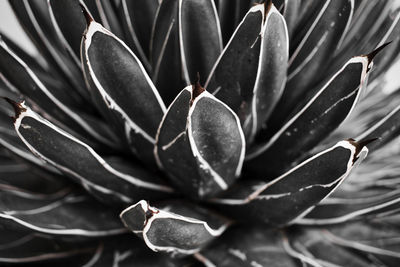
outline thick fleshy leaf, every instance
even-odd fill
[[[179,24],[179,38],[183,71],[183,75],[187,85],[193,83],[196,78],[199,73],[201,83],[204,83],[214,64],[222,50],[222,39],[220,26],[214,1],[212,0],[179,0],[179,9],[178,16]]]
[[[175,202],[165,203],[158,208],[152,206],[147,202],[143,200],[124,210],[120,216],[125,225],[136,234],[144,239],[147,246],[154,251],[161,251],[182,254],[192,254],[197,252],[207,244],[223,233],[229,224],[227,220],[210,212],[210,211],[188,203]]]
[[[130,163],[129,168],[123,168],[108,163],[89,146],[56,126],[45,120],[31,110],[23,104],[13,103],[16,110],[15,128],[20,138],[31,151],[37,156],[79,183],[87,190],[102,201],[108,204],[113,204],[132,203],[144,197],[149,198],[165,196],[173,190],[157,177],[136,164]]]
[[[188,196],[202,198],[219,193],[235,181],[241,173],[245,150],[245,142],[239,120],[232,110],[226,105],[207,92],[197,83],[196,85],[185,87],[170,106],[161,123],[158,132],[155,153],[159,165],[167,173],[172,183]]]
[[[6,43],[0,40],[0,69],[8,81],[20,92],[26,96],[44,112],[57,121],[61,121],[65,125],[81,133],[86,133],[103,143],[113,146],[114,142],[109,136],[106,129],[107,127],[98,119],[87,114],[83,114],[75,109],[73,102],[63,88],[47,87],[44,84],[22,59],[17,56],[14,52],[9,49]]]
[[[301,157],[330,134],[333,130],[337,128],[353,109],[358,100],[361,91],[364,86],[367,73],[371,65],[371,60],[372,56],[361,56],[353,58],[346,63],[319,91],[301,110],[294,114],[288,122],[274,135],[265,144],[255,148],[247,157],[250,170],[257,174],[258,179],[262,175],[271,178],[282,173],[295,161]]]
[[[252,267],[269,266],[280,267],[293,267],[298,266],[295,260],[288,255],[284,249],[284,243],[285,237],[281,232],[273,229],[267,229],[264,227],[239,227],[229,230],[217,241],[199,253],[194,256],[207,267]]]
[[[12,120],[9,115],[13,114],[12,113],[0,111],[0,143],[1,147],[6,149],[12,153],[15,156],[30,164],[38,165],[41,168],[48,170],[52,172],[58,172],[56,169],[41,160],[33,155],[32,154],[18,137],[13,126]],[[0,103],[5,106],[5,102],[0,99]]]
[[[150,43],[150,59],[153,69],[152,79],[157,87],[164,101],[169,105],[174,99],[184,85],[182,74],[182,67],[179,43],[178,20],[178,0],[163,0],[158,8],[152,32]]]
[[[284,19],[273,5],[259,4],[250,9],[238,27],[214,66],[205,87],[230,107],[238,114],[246,136],[250,141],[268,117],[281,95],[286,77],[286,72],[288,56],[288,35]]]
[[[324,70],[329,66],[328,61],[332,54],[340,43],[350,24],[353,12],[354,0],[327,0],[321,8],[317,17],[308,30],[301,42],[291,56],[289,62],[288,81],[281,100],[274,115],[283,120],[288,116],[295,106],[310,87],[323,78]]]
[[[142,160],[150,164],[154,162],[154,158],[152,152],[155,141],[156,132],[159,124],[165,111],[165,106],[157,90],[150,79],[138,58],[133,53],[123,42],[92,19],[87,12],[88,27],[85,33],[82,48],[82,60],[86,78],[90,86],[93,98],[100,109],[109,120],[116,125],[119,130],[125,137],[130,145],[133,152]]]
[[[378,214],[398,210],[400,205],[400,190],[395,190],[383,193],[379,191],[374,195],[370,195],[367,197],[358,197],[357,192],[353,192],[354,199],[342,198],[337,197],[330,199],[326,199],[326,201],[322,202],[304,218],[300,219],[295,223],[307,225],[320,225],[337,224],[358,219],[375,214]]]
[[[257,75],[253,92],[252,107],[252,111],[250,140],[252,140],[264,124],[271,114],[282,94],[286,81],[286,73],[289,48],[289,39],[285,19],[280,15],[276,9],[272,6],[266,15],[261,38],[261,48]]]
[[[268,183],[264,183],[256,181],[240,183],[230,191],[228,191],[223,195],[210,201],[218,206],[222,212],[243,221],[263,222],[274,225],[284,225],[292,222],[297,218],[302,217],[313,209],[315,205],[325,198],[340,185],[354,167],[356,162],[361,162],[366,155],[368,150],[363,144],[352,141],[342,141],[334,146],[308,159],[291,170]]]

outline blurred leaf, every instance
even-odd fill
[[[253,227],[249,228],[241,226],[228,230],[222,237],[198,254],[196,258],[207,266],[230,267],[253,267],[258,266],[289,267],[293,267],[297,266],[296,261],[291,258],[285,251],[282,244],[284,237],[280,232],[273,229],[267,229],[264,227]]]
[[[179,38],[183,71],[183,75],[187,85],[193,83],[196,79],[196,75],[200,74],[200,81],[203,85],[205,81],[222,50],[222,38],[220,26],[214,1],[212,0],[179,0],[179,7],[178,15],[179,25]]]

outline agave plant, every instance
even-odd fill
[[[397,60],[400,49],[400,12],[394,7],[395,1],[381,0],[276,0],[267,2],[246,0],[67,0],[10,0],[10,4],[20,23],[40,53],[34,58],[2,33],[0,43],[0,145],[0,264],[36,264],[40,266],[322,266],[400,266],[400,191],[399,172],[400,99],[398,90],[387,91],[385,74]]]

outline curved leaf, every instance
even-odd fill
[[[63,91],[64,88],[47,88],[34,72],[30,69],[28,65],[12,51],[8,47],[6,43],[0,40],[0,69],[9,82],[20,92],[29,98],[45,112],[52,117],[68,126],[81,132],[83,131],[103,143],[114,146],[114,141],[109,139],[109,134],[103,129],[107,127],[103,125],[101,121],[94,117],[89,115],[84,115],[73,107],[73,102],[66,92]]]
[[[165,111],[165,106],[157,90],[139,60],[127,46],[115,36],[93,20],[87,12],[88,19],[88,27],[85,33],[82,48],[82,60],[86,78],[90,86],[92,95],[103,114],[110,120],[110,123],[114,123],[121,133],[124,134],[134,153],[145,162],[150,163],[154,162],[152,151],[155,140],[156,131]]]
[[[273,115],[283,121],[289,114],[302,96],[312,86],[323,78],[324,70],[329,66],[328,61],[332,54],[340,43],[344,35],[349,27],[353,12],[354,4],[354,0],[327,0],[319,11],[318,16],[310,27],[304,37],[291,56],[289,60],[288,81],[281,100],[277,107],[277,112]]]
[[[285,83],[288,54],[288,35],[284,19],[273,5],[259,4],[250,9],[238,27],[214,66],[206,84],[206,88],[213,91],[214,95],[228,105],[238,114],[247,139],[251,141],[269,116],[280,97]]]
[[[15,128],[20,138],[31,151],[37,156],[79,183],[87,190],[94,195],[100,200],[109,204],[116,204],[131,203],[138,199],[145,197],[159,197],[172,192],[171,188],[167,186],[157,177],[138,166],[131,163],[130,168],[126,168],[122,171],[109,164],[89,146],[56,126],[45,120],[39,116],[23,104],[13,103],[16,110]]]
[[[258,176],[268,174],[273,177],[280,174],[290,166],[290,164],[297,160],[325,138],[336,128],[337,128],[353,109],[358,100],[361,91],[364,86],[367,73],[371,65],[371,56],[359,56],[351,59],[326,83],[312,99],[285,124],[267,143],[256,148],[250,152],[247,159],[252,172],[256,172]]]
[[[120,216],[126,226],[136,234],[144,239],[147,246],[154,251],[160,251],[185,254],[192,254],[197,252],[204,246],[223,233],[228,225],[228,221],[211,213],[209,211],[187,203],[176,202],[165,204],[160,208],[151,207],[148,202],[143,200],[124,210]]]
[[[167,172],[172,183],[190,196],[203,198],[227,189],[229,185],[233,183],[240,174],[245,152],[245,142],[238,118],[230,108],[207,92],[198,84],[187,87],[181,92],[170,106],[161,123],[158,132],[155,153],[159,166]]]
[[[268,183],[261,183],[256,181],[239,184],[223,195],[210,201],[218,206],[221,211],[240,220],[252,220],[256,222],[264,222],[269,224],[281,226],[293,222],[304,216],[312,210],[316,204],[326,197],[339,186],[348,175],[355,165],[355,162],[359,163],[366,155],[368,151],[366,147],[361,143],[357,143],[353,141],[341,141],[334,146],[308,159],[286,173]]]

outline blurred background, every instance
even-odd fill
[[[14,41],[27,51],[30,55],[36,55],[37,51],[34,46],[26,35],[16,19],[12,10],[7,0],[0,0],[0,33],[4,34]],[[388,92],[388,93],[394,90],[399,89],[400,85],[400,62],[399,62],[394,66],[387,72],[385,77],[383,81],[378,81],[386,83],[386,86],[384,86],[384,90]],[[400,1],[396,1],[396,5],[400,6]],[[366,0],[364,1],[370,1]]]

